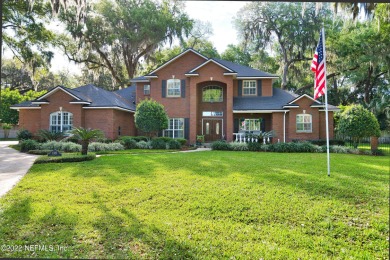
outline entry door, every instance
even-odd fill
[[[222,139],[222,119],[203,119],[203,134],[205,138],[205,142],[210,142]]]

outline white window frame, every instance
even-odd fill
[[[57,111],[50,114],[49,123],[49,130],[52,132],[65,132],[71,130],[73,127],[73,114],[69,112],[65,111]]]
[[[255,80],[243,80],[243,89],[242,94],[246,96],[256,96],[257,94],[257,81]]]
[[[240,130],[249,131],[261,131],[261,120],[259,119],[243,119],[245,120],[241,122],[240,127],[239,125]]]
[[[179,138],[184,138],[184,133],[185,127],[184,118],[170,118],[168,124],[168,128],[163,131],[163,135],[164,137]]]
[[[145,95],[150,95],[150,85],[144,85],[144,90],[143,88],[144,94]]]
[[[169,97],[181,97],[181,83],[180,79],[171,79],[167,80],[167,90],[166,96]]]
[[[296,117],[296,132],[299,133],[312,133],[312,115],[310,114],[297,114]]]

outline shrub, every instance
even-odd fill
[[[216,141],[211,144],[211,149],[214,150],[231,150],[231,145],[225,141]]]
[[[24,140],[32,139],[33,136],[31,132],[26,129],[20,129],[17,133],[17,138],[19,141]]]
[[[41,142],[52,141],[58,140],[62,138],[63,137],[63,133],[61,132],[52,132],[48,130],[44,129],[40,129],[37,134],[38,137]]]
[[[88,151],[92,152],[101,151],[111,151],[124,150],[125,148],[122,144],[118,143],[105,143],[93,142],[89,144]]]
[[[60,156],[55,156],[57,157],[51,156],[42,156],[36,159],[37,160],[33,163],[35,164],[50,163],[55,163],[72,162],[76,162],[87,161],[92,160],[96,158],[96,155],[92,153],[87,154],[89,155],[72,154],[68,154]]]
[[[105,143],[112,143],[113,141],[111,139],[102,137],[101,138],[97,138],[96,141],[96,142]]]
[[[155,138],[151,141],[150,145],[152,149],[166,149],[166,143],[163,139],[159,138]]]
[[[66,152],[81,152],[81,146],[82,145],[71,142],[59,142],[61,146],[60,145],[60,150]]]
[[[183,138],[176,138],[175,140],[179,142],[181,145],[181,146],[185,146],[187,143],[187,139]]]
[[[149,142],[143,141],[139,141],[136,145],[138,149],[151,149],[151,143]]]
[[[174,139],[171,139],[173,140],[168,141],[166,145],[168,149],[181,149],[181,145],[182,147],[181,143]]]
[[[315,145],[321,146],[326,145],[326,139],[319,139],[315,140],[309,140],[307,141]],[[330,139],[329,141],[329,145],[338,145],[343,146],[345,145],[345,141],[344,140],[334,139]]]
[[[21,145],[20,143],[20,148],[21,152],[28,152],[30,150],[38,150],[40,146],[38,142],[34,140],[28,139],[26,140],[22,140]]]
[[[377,156],[384,156],[384,152],[383,151],[379,149],[374,149],[376,150],[372,150],[372,155]]]
[[[329,148],[330,152],[335,153],[347,153],[349,152],[349,148],[344,146],[343,146],[333,145],[335,146],[330,146]],[[325,150],[326,152],[326,146],[323,146]]]
[[[49,154],[52,150],[29,150],[28,153],[30,154],[41,155],[45,155]]]
[[[230,145],[230,149],[234,151],[246,151],[250,150],[248,148],[248,144],[246,143],[234,142],[232,142],[228,145]]]
[[[124,137],[126,138],[121,138],[121,139],[120,143],[127,149],[133,149],[137,148],[137,141],[130,137]]]
[[[248,150],[251,151],[262,151],[262,147],[261,143],[255,142],[252,142],[248,143]]]
[[[62,143],[61,142],[53,141],[48,141],[48,142],[41,144],[41,145],[40,149],[45,150],[61,150],[62,146]]]

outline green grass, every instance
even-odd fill
[[[389,158],[346,154],[331,154],[331,177],[326,176],[326,154],[295,154],[209,151],[211,152],[103,156],[90,162],[34,165],[30,171],[14,189],[0,200],[0,245],[29,245],[64,246],[67,250],[0,252],[0,257],[82,258],[183,259],[389,259]]]
[[[159,153],[163,153],[176,152],[179,150],[169,149],[127,149],[127,150],[109,151],[97,151],[96,154],[104,155],[107,154],[138,154]]]
[[[384,151],[382,152],[386,155],[390,155],[390,145],[388,144],[384,145],[386,144],[380,144],[378,147],[379,150]],[[369,144],[359,144],[358,147],[358,149],[365,150],[371,150],[371,145]]]

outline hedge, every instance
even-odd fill
[[[92,153],[88,153],[88,155],[74,154],[64,154],[61,156],[49,156],[45,155],[41,156],[35,160],[34,164],[53,163],[75,162],[78,162],[94,160],[96,158],[96,154]]]

